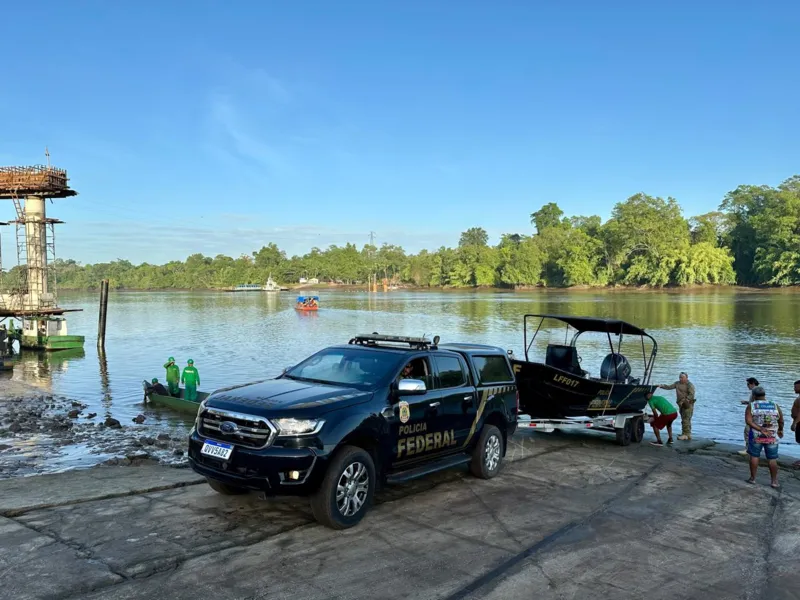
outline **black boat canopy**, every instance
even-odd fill
[[[567,324],[567,333],[571,326],[576,331],[569,345],[574,347],[579,336],[586,332],[592,332],[607,333],[609,348],[612,355],[620,354],[623,335],[631,335],[640,337],[645,370],[641,381],[646,384],[649,382],[658,348],[656,340],[642,328],[618,319],[547,314],[526,314],[523,319],[523,330],[525,354],[525,360],[530,361],[529,352],[543,324],[545,319],[554,319]],[[540,319],[532,338],[528,341],[528,318]],[[647,358],[645,346],[645,337],[652,341],[652,348],[649,359]],[[612,334],[619,336],[616,351],[611,338]]]
[[[576,330],[580,333],[587,332],[599,332],[613,334],[637,335],[650,337],[644,330],[632,324],[616,319],[609,319],[593,317],[585,317],[547,314],[526,314],[524,319],[531,318],[539,318],[543,319],[548,318],[562,321]]]

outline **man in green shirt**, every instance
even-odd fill
[[[667,444],[673,444],[672,424],[678,416],[677,410],[666,398],[659,396],[654,396],[651,392],[647,392],[646,397],[653,414],[649,421],[652,427],[657,441],[650,444],[660,447],[663,446],[659,431],[665,427],[667,428],[668,436]]]
[[[169,394],[177,397],[179,393],[180,369],[175,363],[174,357],[169,357],[168,361],[163,365],[166,370],[166,378]]]
[[[194,363],[192,359],[189,359],[186,366],[183,371],[181,378],[181,382],[184,383],[185,389],[184,399],[191,401],[195,401],[197,398],[197,387],[200,383],[199,371],[194,367]]]

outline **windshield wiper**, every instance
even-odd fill
[[[292,380],[316,384],[334,386],[343,387],[356,388],[360,385],[364,386],[369,384],[363,383],[346,382],[336,381],[294,376],[287,373],[285,373],[281,376]]]
[[[287,373],[285,373],[281,376],[296,381],[300,381],[304,382],[324,384],[330,384],[331,382],[311,378],[294,376]]]
[[[340,386],[344,384],[342,384],[337,382],[318,379],[308,378],[302,378],[302,382],[303,381],[320,384],[325,385],[335,385]]]

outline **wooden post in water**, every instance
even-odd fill
[[[99,350],[104,350],[106,327],[109,279],[104,279],[101,283],[99,320],[97,345]]]

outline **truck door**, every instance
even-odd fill
[[[408,466],[418,461],[423,461],[439,453],[442,449],[435,444],[434,433],[437,427],[437,421],[441,403],[441,392],[435,388],[434,370],[428,356],[412,357],[408,362],[412,368],[411,373],[407,374],[408,378],[423,381],[427,389],[425,393],[420,395],[398,395],[395,390],[391,399],[390,433],[392,444],[390,458],[393,468]],[[395,382],[398,383],[402,376],[402,371]]]
[[[442,394],[439,423],[442,430],[448,432],[448,438],[453,440],[452,446],[447,450],[456,450],[462,447],[468,436],[477,412],[477,404],[476,390],[468,374],[467,366],[463,357],[455,354],[434,354],[434,360],[438,387]]]

